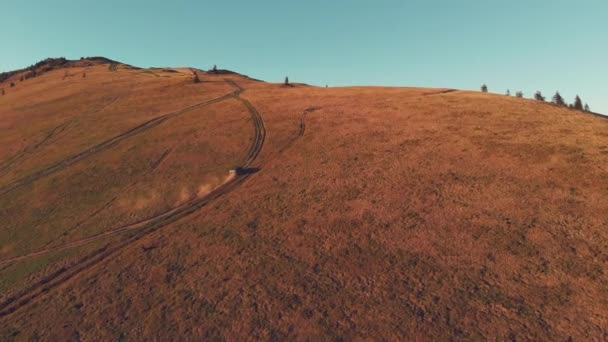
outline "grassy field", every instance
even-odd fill
[[[29,258],[0,267],[4,299],[52,271],[54,265],[71,265],[104,243],[121,247],[10,313],[0,308],[0,335],[10,339],[170,339],[178,334],[190,339],[434,339],[602,340],[608,336],[608,232],[608,119],[535,101],[490,94],[442,89],[365,87],[325,88],[269,84],[237,75],[201,73],[202,84],[192,84],[186,69],[178,73],[124,69],[111,73],[101,66],[87,74],[86,81],[99,77],[99,85],[123,82],[127,90],[131,81],[148,90],[137,91],[131,108],[127,101],[115,113],[111,106],[90,116],[94,126],[48,142],[40,152],[12,166],[0,179],[3,185],[159,115],[235,91],[224,79],[232,79],[245,90],[237,96],[179,115],[103,151],[0,197],[0,260],[30,253],[48,246],[59,246],[156,215],[196,196],[206,197],[243,159],[255,134],[246,99],[261,115],[266,134],[261,152],[241,183],[191,214],[140,236],[135,231],[64,251]],[[0,116],[8,118],[0,162],[42,138],[55,126],[112,96],[94,94],[79,100],[61,99],[68,86],[56,87],[64,71],[59,70],[17,86],[33,88],[49,98],[39,102],[11,93],[0,99]],[[174,95],[165,98],[155,95],[161,88]],[[84,86],[74,86],[74,94],[86,93]],[[124,91],[108,86],[119,97]]]

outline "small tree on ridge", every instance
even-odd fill
[[[575,98],[574,105],[573,103],[574,109],[580,110],[583,110],[583,104],[581,98],[577,95]]]
[[[554,95],[552,99],[552,103],[553,103],[560,106],[566,106],[566,103],[562,96],[560,94],[558,90],[555,95]]]
[[[540,101],[545,101],[545,98],[540,91],[537,91],[534,96],[535,100]]]
[[[488,91],[488,88],[486,84],[483,84],[481,87],[481,91],[485,93],[489,92]]]

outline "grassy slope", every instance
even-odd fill
[[[485,337],[543,339],[585,339],[606,337],[608,322],[608,278],[606,274],[608,238],[608,120],[527,100],[467,92],[444,93],[431,89],[282,87],[233,77],[247,90],[242,94],[262,113],[268,135],[257,165],[261,170],[235,190],[193,215],[143,238],[40,300],[1,320],[3,335],[98,338],[168,338],[177,333],[193,337],[261,338],[344,337],[396,338],[409,337],[443,338],[450,336],[467,339]],[[85,164],[94,178],[104,155]],[[163,193],[173,193],[181,176],[172,178]],[[300,118],[307,109],[304,136],[298,137]],[[198,160],[193,156],[182,161],[185,168]],[[228,102],[217,110],[234,113]],[[246,143],[231,145],[236,156],[242,147]],[[128,145],[108,152],[107,159]],[[71,191],[69,182],[61,188]]]
[[[141,221],[164,212],[187,200],[202,195],[222,182],[243,156],[251,138],[250,116],[237,100],[228,100],[182,113],[154,127],[67,167],[0,196],[0,259],[18,256],[82,239],[119,227]],[[4,158],[1,180],[8,184],[22,176],[66,158],[152,118],[231,93],[233,89],[220,79],[196,85],[192,84],[190,75],[170,73],[168,77],[151,77],[140,71],[124,70],[109,72],[105,66],[96,66],[82,79],[63,79],[63,70],[57,70],[38,78],[20,83],[18,90],[31,96],[26,107],[22,95],[17,91],[4,97],[1,114],[10,120],[9,134],[3,137],[7,146],[30,140],[45,142],[21,149],[20,158]],[[8,296],[13,286],[34,274],[49,263],[43,263],[37,268],[23,266],[15,278],[15,267],[1,268],[5,278],[0,297]],[[83,113],[87,104],[93,105],[113,96],[121,101],[89,115]],[[66,129],[48,139],[39,138],[47,133],[52,119],[69,123]],[[62,102],[80,98],[84,103],[72,108]],[[57,97],[57,91],[68,97],[63,100],[48,102],[47,98]],[[64,94],[69,88],[81,89],[68,96]],[[113,82],[114,86],[105,88],[98,85]],[[41,111],[50,113],[48,120],[40,115]],[[67,83],[57,89],[57,82]],[[149,104],[145,97],[150,95]],[[98,92],[92,91],[99,86]]]

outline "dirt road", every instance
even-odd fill
[[[92,268],[123,248],[151,233],[165,226],[189,215],[235,188],[253,174],[250,173],[239,174],[204,197],[194,199],[157,216],[129,225],[121,227],[87,238],[56,247],[38,251],[30,254],[0,261],[0,265],[3,265],[38,256],[79,246],[133,230],[138,230],[137,233],[113,245],[109,244],[69,266],[60,269],[20,292],[10,297],[0,304],[0,317],[6,316],[25,306],[34,300],[48,293],[52,289],[76,277],[83,272]],[[243,103],[251,115],[254,125],[254,139],[239,168],[246,169],[250,168],[262,149],[265,139],[266,133],[263,120],[260,114],[248,100],[241,98],[240,93],[245,90],[233,81],[225,80],[237,89],[234,93],[197,105],[196,108],[230,98],[235,97]],[[191,107],[182,111],[157,118],[135,128],[136,132],[158,125],[170,117],[195,108]],[[117,143],[111,140],[100,148],[106,149]],[[118,137],[124,137],[127,132]],[[90,153],[98,152],[97,149]],[[138,133],[131,133],[131,136]],[[61,167],[66,167],[69,163]]]

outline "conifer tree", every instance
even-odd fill
[[[589,106],[590,105],[586,104],[584,106],[584,111],[589,112],[591,111]]]
[[[522,91],[517,91],[516,93],[516,97],[519,98],[523,98],[523,96],[524,96]]]
[[[545,101],[545,98],[540,91],[537,91],[534,96],[535,100],[540,101]]]
[[[288,86],[290,83],[289,82],[289,78],[287,77],[285,77],[284,85]]]
[[[558,90],[555,95],[554,95],[552,99],[552,103],[553,103],[560,106],[566,106],[566,104],[563,98],[560,94]]]
[[[509,89],[508,89],[506,93],[506,96],[511,96],[511,93]]]
[[[578,95],[575,97],[575,101],[573,105],[574,107],[574,109],[581,110],[583,110],[583,104],[581,99]]]
[[[489,92],[488,91],[488,88],[486,84],[483,84],[481,87],[481,91],[485,93]]]

